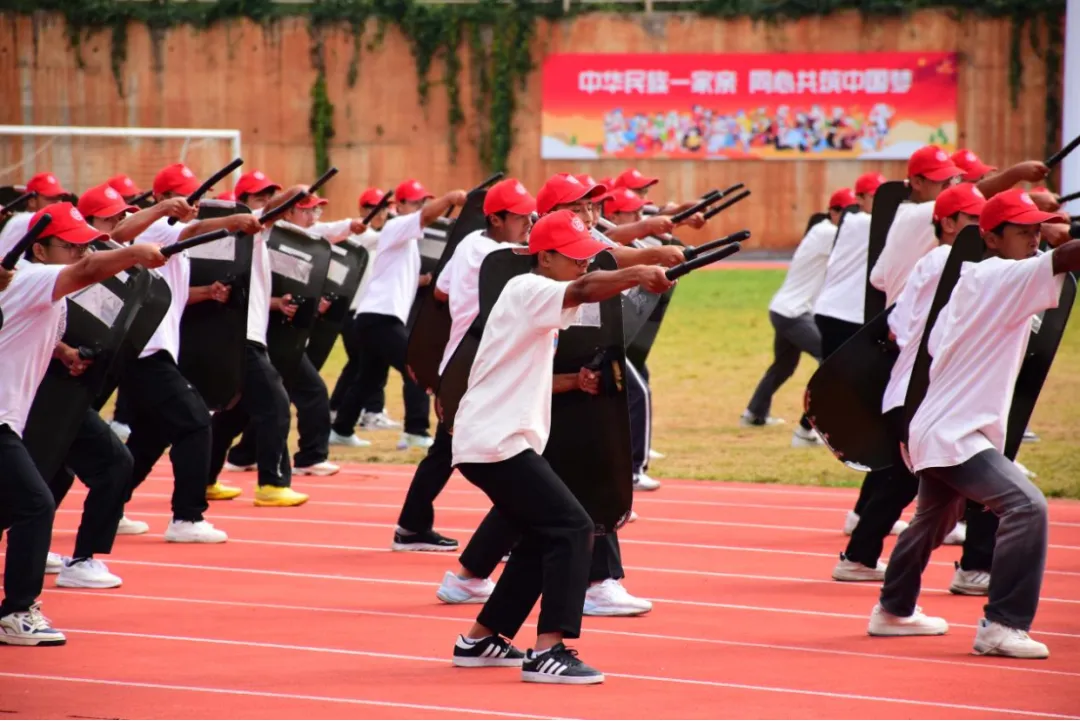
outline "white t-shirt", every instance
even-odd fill
[[[453,463],[494,463],[508,459],[530,449],[542,455],[550,434],[551,403],[554,359],[559,330],[575,324],[579,308],[563,309],[563,300],[569,283],[553,281],[532,272],[510,279],[491,311],[470,373],[467,390],[459,405],[453,431]]]
[[[439,368],[439,374],[443,372],[463,338],[479,313],[479,280],[480,270],[487,255],[502,248],[515,247],[511,244],[500,243],[489,238],[479,230],[471,233],[462,239],[436,281],[436,288],[447,295],[452,323],[450,334]]]
[[[956,466],[987,449],[1003,450],[1016,379],[1029,343],[1034,315],[1057,306],[1064,278],[1053,273],[1053,251],[1034,258],[1018,261],[991,258],[964,267],[948,304],[944,307],[930,335],[928,348],[932,359],[929,390],[910,426],[909,449],[914,470]]]
[[[357,313],[368,313],[394,316],[405,324],[417,292],[421,263],[418,240],[422,235],[421,210],[413,213],[388,220],[379,234],[376,257],[372,266],[371,280],[357,308]]]
[[[827,266],[837,229],[831,221],[823,220],[812,227],[797,247],[782,285],[773,298],[769,307],[770,311],[789,318],[795,318],[813,311],[815,302],[824,283]]]
[[[932,225],[934,200],[923,203],[902,203],[898,208],[893,222],[888,233],[885,246],[870,275],[871,285],[886,293],[886,307],[895,303],[916,263],[939,244]]]
[[[246,338],[248,340],[266,346],[272,283],[272,273],[267,240],[272,228],[266,228],[254,236],[249,291],[249,302]],[[262,217],[262,208],[251,213],[257,217]]]
[[[346,241],[355,246],[365,248],[368,253],[368,260],[358,288],[350,304],[350,311],[355,313],[370,282],[379,238],[379,232],[369,227],[362,234],[350,236]]]
[[[814,306],[814,314],[862,325],[864,321],[865,292],[871,215],[863,212],[846,214],[835,237],[835,243],[829,256],[824,282]]]
[[[888,325],[895,337],[900,353],[894,365],[883,399],[882,410],[886,412],[904,405],[911,375],[932,303],[944,268],[951,251],[951,246],[938,246],[917,263],[888,320]]]
[[[169,353],[176,364],[179,360],[180,336],[180,327],[181,319],[189,298],[190,274],[190,260],[186,251],[171,256],[165,265],[158,270],[169,286],[172,296],[170,305],[161,322],[139,357],[146,358],[162,350]],[[134,243],[156,243],[163,247],[175,244],[187,224],[180,222],[170,226],[167,218],[159,218],[134,240]]]
[[[55,347],[61,336],[61,324],[67,302],[64,298],[54,302],[52,297],[58,276],[66,266],[21,263],[7,290],[0,292],[0,303],[4,316],[4,324],[0,332],[0,426],[7,425],[21,438],[34,397],[47,369]]]
[[[326,222],[316,222],[305,230],[310,233],[321,237],[332,243],[337,243],[342,241],[349,237],[350,233],[351,219],[342,219],[342,220]]]
[[[12,215],[0,232],[0,258],[7,254],[27,232],[34,213],[26,212],[19,212]]]

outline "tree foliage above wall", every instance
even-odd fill
[[[90,33],[111,32],[111,66],[119,94],[123,95],[123,68],[127,55],[127,30],[129,23],[141,23],[158,32],[182,25],[205,27],[228,20],[245,19],[265,25],[287,17],[305,17],[309,22],[316,79],[311,90],[310,126],[319,173],[329,165],[329,144],[334,135],[332,102],[328,94],[323,49],[323,32],[340,27],[352,33],[353,49],[347,79],[350,88],[356,81],[368,21],[375,20],[377,29],[368,46],[377,45],[387,26],[396,26],[408,41],[416,64],[419,98],[425,103],[432,81],[430,69],[435,59],[443,59],[444,71],[438,82],[445,87],[448,99],[449,144],[453,155],[457,153],[457,135],[465,120],[460,91],[462,68],[460,49],[464,43],[469,54],[474,106],[481,127],[474,140],[482,163],[489,169],[504,170],[513,145],[515,102],[535,64],[531,55],[531,41],[538,20],[568,17],[587,12],[641,12],[644,6],[632,3],[588,4],[571,3],[568,12],[560,2],[478,0],[471,3],[428,4],[412,0],[319,0],[294,4],[263,0],[220,0],[214,2],[147,0],[0,0],[1,11],[22,13],[55,12],[65,17],[69,40],[81,63],[80,44]],[[709,17],[746,17],[770,23],[855,9],[869,17],[888,17],[929,9],[1011,18],[1013,25],[1009,77],[1014,106],[1023,78],[1022,50],[1024,30],[1047,70],[1047,148],[1059,143],[1062,33],[1065,0],[701,0],[659,4],[664,12],[690,12]]]

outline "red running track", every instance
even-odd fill
[[[301,508],[261,509],[251,506],[253,473],[229,478],[245,489],[240,500],[213,503],[207,518],[231,534],[224,546],[178,546],[163,542],[171,478],[163,465],[138,492],[127,514],[152,524],[149,536],[120,538],[108,565],[125,580],[120,590],[61,591],[48,576],[43,610],[70,638],[65,647],[35,649],[0,647],[0,713],[12,717],[57,718],[792,718],[1069,718],[1080,714],[1080,502],[1052,501],[1048,573],[1034,635],[1051,646],[1052,658],[1039,662],[974,657],[970,650],[983,599],[951,596],[946,590],[959,549],[941,548],[927,572],[922,606],[953,624],[949,634],[938,638],[871,639],[864,632],[877,593],[875,584],[839,584],[827,579],[845,540],[839,530],[855,490],[676,481],[634,499],[642,519],[620,533],[630,592],[656,600],[653,612],[641,618],[587,618],[578,649],[608,676],[599,688],[523,685],[514,669],[455,669],[448,663],[455,634],[466,629],[478,606],[443,606],[433,594],[445,570],[456,568],[455,554],[396,554],[388,551],[394,522],[412,470],[401,466],[350,466],[335,478],[295,480],[313,499]],[[438,501],[437,527],[464,543],[488,507],[482,494],[456,476]],[[53,551],[70,553],[83,495],[75,491],[58,512]],[[531,627],[517,641],[524,648],[533,640]]]

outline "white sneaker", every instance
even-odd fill
[[[868,628],[868,634],[872,636],[917,636],[944,635],[948,630],[948,623],[942,618],[925,616],[920,607],[916,607],[915,612],[909,617],[894,616],[883,609],[880,605],[876,605],[872,612]]]
[[[426,436],[407,433],[402,433],[401,437],[397,444],[397,450],[401,451],[411,448],[418,448],[424,450],[428,449],[433,445],[434,441],[430,436]]]
[[[435,594],[440,601],[449,604],[480,604],[486,602],[495,588],[495,583],[486,578],[475,578],[463,579],[450,571],[446,571],[442,583]]]
[[[56,586],[67,588],[82,588],[103,589],[121,587],[122,579],[110,572],[104,563],[96,559],[91,558],[75,562],[66,560],[57,578]]]
[[[226,461],[223,467],[224,471],[237,473],[242,472],[249,472],[257,470],[257,464],[243,465],[236,465]]]
[[[909,523],[903,520],[897,520],[894,524],[890,532],[890,535],[898,536],[905,530],[909,527]]]
[[[1034,479],[1038,477],[1036,473],[1032,471],[1018,461],[1014,461],[1014,465],[1029,479]]]
[[[0,617],[0,644],[23,646],[58,646],[66,643],[66,638],[62,633],[52,628],[49,620],[40,613],[40,603],[34,603],[27,612],[16,612]]]
[[[607,579],[598,584],[591,585],[587,591],[583,609],[583,615],[590,616],[635,616],[643,614],[652,609],[652,602],[634,597],[624,588],[619,580],[613,579]]]
[[[65,561],[70,559],[59,554],[48,552],[45,569],[45,574],[52,575],[60,573],[64,566]]]
[[[759,427],[781,425],[787,423],[784,419],[768,416],[762,421],[755,418],[747,409],[740,417],[740,427],[746,428],[753,427]]]
[[[108,424],[110,428],[121,441],[126,443],[131,433],[131,428],[127,425],[116,421],[112,421]]]
[[[990,576],[989,571],[971,570],[963,570],[957,562],[956,569],[949,589],[951,593],[958,595],[981,596],[988,595]]]
[[[959,546],[963,545],[966,539],[966,523],[960,520],[954,528],[945,538],[942,545],[948,545]]]
[[[843,528],[843,532],[845,536],[851,536],[858,524],[860,519],[860,515],[853,511],[849,511],[846,516]],[[897,536],[909,527],[908,522],[901,520],[897,520],[891,528],[890,535]]]
[[[308,476],[331,476],[336,474],[340,471],[340,467],[336,464],[326,461],[305,467],[296,467],[292,470],[295,475]]]
[[[825,445],[817,432],[812,429],[808,430],[801,427],[801,425],[796,427],[792,437],[791,444],[791,448],[800,448],[819,447]]]
[[[335,410],[330,410],[329,416],[332,424],[336,422],[337,415],[337,411]]]
[[[633,489],[636,491],[654,491],[661,487],[661,483],[651,478],[643,472],[635,475],[633,479]]]
[[[135,521],[123,516],[120,521],[117,528],[117,535],[141,535],[149,532],[149,525],[141,521]]]
[[[1049,650],[1046,645],[1032,639],[1026,632],[989,621],[983,617],[979,622],[974,645],[974,653],[978,655],[1002,656],[1025,659],[1045,659],[1049,657]]]
[[[657,460],[662,459],[666,457],[666,455],[660,452],[654,450],[650,448],[648,455],[651,460]]]
[[[195,522],[173,520],[169,525],[164,535],[166,541],[176,543],[225,543],[228,538],[225,532],[215,528],[211,523],[205,521]]]
[[[627,523],[632,523],[638,520],[639,516],[635,510],[631,510],[628,518]]]
[[[832,573],[832,578],[837,581],[848,582],[883,581],[887,567],[885,563],[879,560],[874,568],[869,567],[859,562],[849,560],[842,553],[839,560]]]
[[[343,436],[331,430],[329,437],[329,445],[336,446],[357,447],[367,447],[371,445],[371,442],[360,438],[354,434],[350,436]]]
[[[401,428],[402,424],[391,419],[385,411],[377,413],[363,412],[359,421],[359,426],[364,429],[373,430],[384,430]]]

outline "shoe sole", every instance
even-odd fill
[[[466,600],[461,600],[445,593],[441,589],[436,592],[437,598],[444,603],[451,605],[485,604],[490,596],[481,597],[479,596],[469,596]]]
[[[649,612],[652,609],[646,609],[631,607],[619,607],[612,609],[601,609],[583,610],[583,616],[602,617],[629,617],[642,615]]]
[[[457,544],[450,546],[438,546],[433,544],[419,543],[401,544],[403,543],[393,542],[390,550],[397,552],[456,552],[459,547]]]
[[[522,681],[529,683],[558,684],[571,685],[589,685],[600,684],[604,682],[604,675],[600,674],[593,676],[557,676],[536,672],[528,672],[522,671]]]
[[[142,530],[117,530],[117,535],[133,535],[131,536],[139,535],[143,535],[149,532],[149,528]]]
[[[241,493],[234,494],[212,495],[207,495],[206,498],[207,501],[226,501],[233,500],[237,498],[243,494]]]
[[[110,583],[109,585],[81,582],[64,582],[60,579],[57,579],[56,586],[63,588],[97,589],[108,589],[121,587],[122,581],[114,584]]]
[[[46,576],[47,575],[58,575],[61,571],[63,569],[56,568],[58,569],[51,569],[47,567],[45,571]]]
[[[986,588],[963,586],[950,586],[949,592],[955,595],[970,596],[988,596],[988,587]]]
[[[882,582],[884,579],[884,575],[870,577],[854,576],[844,576],[836,574],[833,574],[832,578],[834,581],[846,583],[875,582]]]
[[[1034,660],[1041,660],[1049,658],[1049,652],[1044,654],[1040,653],[1032,653],[1028,654],[1022,653],[1011,653],[1005,652],[996,647],[991,647],[981,646],[977,641],[973,649],[973,654],[981,656],[993,656]]]
[[[305,504],[310,499],[306,499],[298,501],[269,501],[256,499],[254,502],[254,507],[297,507]]]
[[[206,539],[179,539],[166,536],[164,541],[171,543],[202,544],[219,544],[227,542],[227,538],[219,540],[215,539],[214,540]]]
[[[0,645],[6,645],[28,647],[42,646],[43,647],[52,647],[61,646],[66,644],[66,638],[54,639],[41,639],[25,638],[2,635],[0,635]]]
[[[350,443],[336,442],[330,441],[328,445],[337,447],[354,448],[362,448],[371,446],[371,442],[363,442],[356,444]]]
[[[632,489],[636,492],[652,492],[657,490],[661,487],[658,485],[654,487],[643,487],[638,485],[634,485]]]
[[[499,659],[472,657],[458,657],[454,656],[451,663],[456,667],[467,668],[500,667],[498,668],[515,667],[520,668],[523,664],[523,659],[497,658]]]
[[[900,637],[923,636],[939,636],[946,635],[948,629],[931,631],[916,629],[890,627],[886,630],[880,629],[868,629],[868,635],[875,637]]]
[[[332,476],[340,473],[340,468],[329,471],[316,471],[305,469],[293,468],[293,475],[303,476],[326,477]]]

